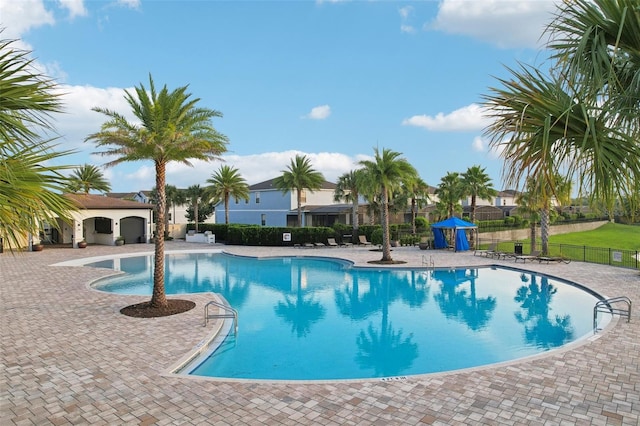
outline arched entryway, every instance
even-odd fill
[[[140,217],[125,217],[120,220],[120,234],[125,240],[125,244],[130,244],[146,242],[145,219]]]

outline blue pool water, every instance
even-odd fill
[[[227,378],[309,380],[374,378],[390,378],[460,369],[511,360],[541,353],[593,334],[593,307],[599,298],[584,290],[563,281],[522,271],[492,267],[448,270],[352,268],[349,263],[322,258],[294,257],[256,259],[215,253],[167,254],[166,267],[166,294],[205,292],[220,292],[239,313],[239,330],[237,336],[229,335],[216,351],[198,362],[189,374]],[[132,257],[93,263],[89,266],[121,269],[126,274],[98,282],[96,289],[123,294],[151,295],[153,262],[151,257]]]

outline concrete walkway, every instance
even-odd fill
[[[538,358],[460,372],[409,377],[401,382],[378,380],[324,383],[223,381],[192,377],[186,378],[167,374],[168,369],[205,339],[212,328],[202,326],[203,307],[210,295],[180,296],[196,301],[197,308],[185,314],[158,319],[138,319],[121,316],[118,309],[149,297],[118,296],[88,289],[88,284],[109,271],[80,267],[49,266],[57,262],[83,257],[151,251],[152,245],[127,245],[123,247],[90,246],[86,249],[46,249],[42,252],[0,255],[1,348],[0,415],[1,425],[128,424],[298,425],[303,424],[342,425],[413,425],[424,424],[451,425],[485,424],[528,425],[640,425],[640,272],[632,270],[574,262],[568,265],[528,263],[517,267],[573,280],[607,297],[626,295],[632,299],[635,310],[630,323],[620,319],[594,339]],[[363,247],[306,249],[217,246],[233,253],[248,255],[314,255],[342,257],[363,265],[382,256]],[[517,266],[511,261],[485,259],[469,253],[422,251],[414,247],[394,249],[393,258],[406,261],[408,266],[422,266],[423,255],[438,267],[483,265],[490,263]],[[170,241],[167,250],[200,249],[204,246]]]

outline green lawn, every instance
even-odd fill
[[[549,236],[549,256],[559,256],[573,260],[604,264],[613,264],[619,266],[638,267],[638,262],[634,257],[635,252],[640,250],[640,226],[627,225],[608,223],[594,230]],[[529,253],[530,240],[523,240],[525,253]],[[540,249],[540,241],[538,240],[538,249]],[[503,243],[504,247],[511,244]],[[622,251],[616,255],[615,251]],[[503,247],[498,248],[504,251]]]
[[[549,243],[560,244],[567,244],[618,249],[625,250],[640,250],[640,226],[627,225],[611,223],[608,223],[594,230],[557,235],[550,236]]]

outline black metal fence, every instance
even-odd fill
[[[549,243],[549,256],[556,256],[578,261],[608,265],[620,267],[640,269],[640,250],[629,250],[610,248],[553,243]],[[523,243],[519,241],[499,241],[480,238],[480,247],[485,247],[492,243],[497,243],[497,250],[508,253],[513,253],[522,251],[525,255],[531,253],[531,247],[530,243]],[[540,242],[538,241],[536,248],[540,249]]]

